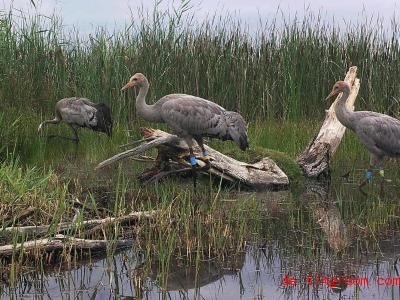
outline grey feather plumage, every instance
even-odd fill
[[[384,155],[392,156],[396,156],[400,155],[400,121],[389,116],[372,112],[365,112],[364,111],[355,113],[353,130],[359,137],[361,141],[368,150],[376,155],[378,159],[382,159]]]
[[[244,151],[248,146],[248,141],[246,124],[242,116],[235,112],[227,111],[217,104],[202,98],[184,94],[170,94],[160,99],[160,104],[156,104],[159,108],[160,115],[163,122],[167,123],[177,135],[186,137],[186,136],[218,138],[224,140],[234,140]]]
[[[62,99],[57,102],[55,108],[55,118],[52,120],[46,120],[39,125],[39,129],[40,131],[45,124],[56,124],[62,121],[69,125],[74,131],[76,139],[78,139],[77,132],[77,128],[86,128],[105,133],[110,136],[112,133],[112,120],[111,111],[107,105],[101,103],[99,104],[94,103],[86,98],[71,97]]]
[[[63,121],[74,126],[90,128],[96,126],[98,121],[96,115],[97,110],[94,103],[87,99],[73,97],[75,98],[66,98],[59,101],[56,105],[56,114],[58,113]]]
[[[341,81],[336,83],[330,95],[335,95],[342,91],[342,95],[339,99],[335,107],[335,112],[338,119],[342,124],[353,131],[371,154],[370,166],[381,164],[385,156],[400,156],[400,121],[397,119],[387,115],[370,111],[350,111],[346,106],[346,101],[350,94],[350,86],[345,82]]]
[[[163,123],[167,123],[176,134],[186,139],[189,144],[193,137],[198,143],[202,144],[202,137],[216,138],[224,140],[233,140],[244,151],[248,146],[247,126],[242,116],[235,112],[225,110],[224,108],[215,103],[205,99],[185,94],[172,94],[165,96],[160,99],[153,105],[149,105],[144,101],[149,88],[149,84],[144,74],[136,73],[122,89],[125,89],[136,85],[140,87],[139,94],[136,99],[136,107],[137,113],[149,122]]]

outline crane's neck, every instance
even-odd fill
[[[352,129],[353,125],[353,118],[354,112],[348,109],[346,105],[347,100],[350,94],[350,88],[348,85],[343,91],[341,96],[338,100],[335,106],[335,112],[338,119],[345,127]]]
[[[139,93],[136,99],[136,108],[138,115],[139,115],[147,121],[152,122],[162,122],[162,120],[159,112],[155,106],[156,105],[148,105],[146,102],[146,96],[148,92],[149,88],[149,84],[150,83],[146,82],[140,87]]]

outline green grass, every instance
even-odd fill
[[[284,20],[282,27],[277,26],[280,20],[270,21],[267,25],[252,33],[246,31],[246,26],[228,16],[224,19],[214,18],[206,19],[201,25],[190,22],[193,12],[185,1],[176,13],[155,11],[148,15],[143,12],[136,20],[119,31],[111,32],[101,27],[86,40],[74,32],[63,32],[62,21],[54,15],[51,19],[36,16],[21,21],[11,13],[2,15],[0,25],[1,46],[0,59],[0,98],[3,103],[25,108],[27,104],[38,112],[46,115],[52,112],[55,100],[68,96],[85,96],[96,101],[103,101],[112,105],[115,117],[120,120],[135,119],[132,96],[122,96],[119,90],[134,72],[141,72],[147,75],[151,83],[150,100],[159,98],[167,93],[180,92],[201,96],[215,101],[227,108],[238,110],[249,119],[260,118],[292,120],[320,118],[324,114],[325,104],[323,100],[335,81],[342,78],[350,65],[357,65],[362,83],[357,108],[366,108],[397,115],[399,111],[398,99],[400,92],[397,77],[399,70],[398,58],[400,53],[398,38],[397,21],[393,20],[393,32],[389,35],[383,31],[381,23],[372,21],[344,26],[325,24],[318,15],[308,15],[301,19]]]
[[[277,160],[291,178],[295,178],[300,171],[289,161],[301,152],[318,129],[327,105],[322,100],[335,80],[342,79],[349,65],[357,65],[362,84],[356,108],[366,108],[398,115],[398,106],[395,101],[400,91],[397,82],[399,46],[396,37],[397,22],[393,23],[393,37],[385,36],[380,24],[360,23],[338,32],[338,26],[323,23],[318,16],[309,15],[301,19],[286,20],[281,28],[274,22],[249,35],[244,25],[229,17],[206,19],[203,23],[195,25],[190,22],[193,13],[188,2],[182,2],[182,6],[175,12],[162,13],[156,9],[151,14],[141,13],[139,20],[116,32],[110,32],[101,27],[85,41],[78,33],[63,31],[62,22],[56,15],[46,19],[40,16],[18,18],[11,12],[0,15],[0,106],[2,110],[0,121],[3,153],[14,152],[23,162],[32,166],[67,157],[74,146],[55,142],[49,147],[44,138],[37,139],[36,129],[41,120],[53,117],[55,101],[70,96],[85,96],[97,102],[105,102],[111,105],[116,125],[116,136],[108,143],[104,137],[83,133],[83,147],[78,148],[78,157],[93,164],[118,150],[117,145],[127,141],[125,130],[131,130],[137,138],[136,128],[144,124],[136,116],[134,106],[134,92],[120,94],[120,88],[134,72],[144,72],[151,82],[149,103],[168,93],[181,92],[200,96],[213,100],[229,109],[239,110],[249,122],[251,150],[248,154],[240,154],[228,144],[215,142],[216,147],[243,159],[266,154]],[[347,135],[339,150],[338,159],[346,161],[366,160],[366,155],[352,136]],[[67,130],[50,127],[49,131],[71,134]]]
[[[83,162],[95,163],[118,151],[117,145],[128,141],[126,130],[131,130],[137,138],[137,127],[144,125],[134,112],[134,91],[122,95],[120,88],[134,72],[144,72],[151,82],[149,103],[168,93],[181,92],[200,96],[213,100],[229,109],[240,111],[249,122],[251,151],[242,154],[229,144],[212,142],[218,148],[244,160],[267,154],[277,161],[293,180],[300,173],[292,161],[304,148],[319,128],[327,104],[322,101],[335,80],[342,79],[349,65],[357,65],[362,84],[356,108],[366,108],[398,115],[397,99],[400,90],[397,82],[399,46],[396,37],[398,24],[393,20],[393,36],[386,36],[381,25],[371,21],[352,25],[340,32],[337,25],[328,25],[315,15],[308,15],[301,19],[286,20],[280,28],[276,19],[252,34],[246,31],[246,27],[229,16],[225,18],[212,17],[197,25],[190,21],[194,13],[189,2],[184,1],[176,12],[163,13],[156,8],[151,13],[139,12],[139,22],[133,22],[120,31],[108,32],[106,28],[99,28],[86,40],[76,32],[66,32],[60,19],[56,15],[49,18],[16,16],[12,11],[0,15],[0,104],[2,111],[0,118],[3,153],[12,152],[29,165],[44,164],[69,157],[73,146],[57,142],[47,143],[44,138],[37,138],[36,129],[41,120],[53,117],[55,101],[70,96],[85,96],[96,102],[104,102],[111,105],[116,125],[116,134],[111,141],[87,132],[83,133],[83,146],[79,147],[77,155]],[[337,161],[366,161],[366,153],[349,133],[339,149]],[[47,131],[72,134],[65,129],[50,127]]]
[[[337,26],[324,24],[317,16],[310,15],[301,20],[289,20],[280,29],[274,23],[251,35],[238,23],[228,17],[222,20],[213,18],[191,27],[189,5],[184,1],[177,14],[163,14],[157,10],[117,32],[109,32],[102,27],[87,40],[72,32],[62,32],[62,22],[56,17],[44,20],[40,15],[17,23],[12,13],[0,15],[0,191],[3,196],[0,207],[3,217],[3,226],[48,224],[72,220],[75,214],[71,204],[75,198],[89,207],[82,216],[86,219],[123,215],[132,211],[155,209],[163,212],[155,222],[143,223],[127,228],[112,226],[92,238],[134,237],[146,257],[145,269],[149,271],[154,263],[162,270],[159,280],[165,284],[169,267],[174,258],[186,259],[189,264],[199,265],[201,261],[217,257],[221,260],[242,251],[247,241],[277,243],[281,250],[311,257],[329,245],[326,235],[317,223],[327,201],[309,203],[302,190],[307,188],[295,160],[317,132],[323,120],[326,103],[322,102],[335,80],[342,79],[349,65],[357,65],[362,84],[356,106],[398,115],[399,107],[395,100],[400,93],[398,82],[400,48],[395,29],[393,36],[385,37],[379,24],[358,24],[340,33]],[[94,172],[97,163],[122,150],[119,146],[139,137],[138,127],[150,126],[135,115],[134,92],[121,94],[120,89],[133,72],[141,72],[147,75],[151,83],[149,102],[169,93],[182,92],[211,99],[229,109],[240,111],[249,122],[250,150],[242,153],[232,142],[210,141],[211,146],[240,160],[252,162],[266,155],[274,159],[296,185],[291,194],[245,194],[220,187],[218,182],[202,181],[197,194],[193,194],[190,179],[172,179],[156,185],[141,186],[135,176],[147,166],[129,161],[110,169]],[[355,185],[336,184],[332,192],[334,205],[360,248],[379,248],[378,235],[387,236],[399,229],[398,182],[397,166],[389,162],[387,175],[394,180],[387,197],[381,198],[375,185],[369,187],[370,195],[366,200],[353,190]],[[42,135],[38,135],[37,127],[42,120],[53,118],[55,101],[68,96],[82,96],[111,105],[115,122],[113,139],[85,130],[81,130],[81,142],[78,147],[67,141],[45,139],[48,133],[72,135],[66,125],[48,126]],[[354,169],[357,181],[362,175],[361,168],[367,164],[368,154],[351,132],[347,132],[334,159],[333,174],[335,180],[348,169]],[[4,243],[25,241],[26,236],[1,236]],[[33,215],[20,219],[14,217],[31,206],[36,209]],[[18,273],[18,256],[10,272]],[[71,257],[63,257],[68,263]]]

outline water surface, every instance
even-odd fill
[[[244,251],[231,253],[221,260],[217,258],[199,262],[188,261],[183,257],[172,257],[167,270],[161,271],[157,258],[153,256],[150,271],[145,274],[143,270],[146,257],[136,246],[119,252],[109,257],[97,257],[69,266],[56,266],[39,271],[34,269],[26,271],[14,285],[5,280],[2,285],[2,298],[68,299],[72,298],[87,299],[308,299],[398,299],[400,287],[397,261],[400,241],[395,227],[384,230],[368,248],[364,242],[363,232],[367,229],[362,224],[360,216],[366,209],[373,213],[379,213],[382,218],[398,218],[394,216],[385,216],[379,205],[383,207],[398,206],[398,188],[392,183],[387,183],[382,193],[378,182],[366,187],[366,195],[360,192],[350,176],[349,180],[339,179],[332,185],[312,181],[296,192],[287,191],[256,193],[232,193],[223,195],[221,201],[239,201],[248,197],[254,197],[262,203],[262,208],[266,213],[261,236],[255,240],[249,238]],[[333,281],[329,283],[316,283],[316,278],[343,278],[342,282]],[[297,281],[293,285],[284,280],[286,276]],[[365,280],[358,285],[357,280]],[[306,280],[311,277],[311,284]]]

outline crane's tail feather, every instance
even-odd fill
[[[103,132],[110,136],[112,135],[112,130],[113,124],[111,112],[110,108],[106,105],[102,103],[101,103],[94,105],[97,110],[96,115],[97,122],[96,127],[92,129],[102,132]]]
[[[234,112],[227,112],[225,116],[228,126],[228,132],[232,140],[239,146],[242,151],[246,150],[249,146],[247,131],[247,126],[245,121],[242,116],[238,113]]]

